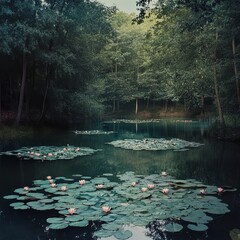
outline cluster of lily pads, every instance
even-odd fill
[[[137,139],[130,139],[118,140],[107,143],[117,147],[126,149],[137,150],[166,150],[183,151],[188,150],[188,148],[198,147],[204,144],[202,144],[194,142],[190,142],[188,141],[175,138],[169,140],[162,138],[146,138],[141,140]]]
[[[136,120],[128,119],[114,119],[116,120],[108,121],[103,122],[106,123],[128,123],[132,124],[139,123],[139,124],[144,123],[152,123],[156,122],[157,123],[162,121],[164,119],[149,119],[145,120],[135,119]]]
[[[97,150],[86,147],[77,147],[69,145],[65,146],[43,146],[27,147],[23,147],[17,150],[2,152],[1,151],[1,155],[3,155],[16,156],[25,160],[31,160],[29,159],[38,160],[42,160],[42,161],[46,160],[53,161],[51,160],[66,159],[72,159],[79,156],[90,155],[98,151],[100,151],[99,149]]]
[[[133,120],[129,119],[114,119],[116,120],[108,121],[103,122],[106,123],[128,123],[132,124],[139,123],[139,124],[144,123],[157,123],[161,122],[166,119],[151,119],[143,120],[137,119]],[[189,123],[198,122],[190,119],[179,119],[175,120],[171,119],[170,121],[180,123]]]
[[[13,195],[6,196],[3,198],[16,201],[9,205],[17,210],[23,210],[32,209],[41,211],[50,210],[56,210],[56,216],[47,219],[48,229],[64,229],[68,227],[87,227],[91,221],[97,221],[101,223],[101,229],[93,233],[97,237],[109,237],[113,235],[118,239],[127,239],[132,236],[132,232],[128,230],[123,230],[125,225],[145,226],[154,221],[164,221],[163,232],[177,232],[182,231],[187,222],[187,228],[193,231],[206,231],[208,228],[207,224],[214,219],[215,214],[224,214],[229,212],[228,205],[222,202],[219,196],[227,191],[235,191],[236,189],[205,185],[200,182],[193,179],[183,180],[178,180],[164,172],[147,176],[140,175],[136,175],[132,172],[127,172],[118,176],[119,182],[114,182],[110,181],[112,174],[105,174],[102,176],[94,178],[74,174],[72,178],[59,177],[53,178],[49,176],[44,180],[37,180],[33,181],[33,187],[26,186],[15,190]]]
[[[83,131],[75,130],[76,131],[72,131],[76,134],[87,135],[98,135],[107,134],[111,134],[115,133],[114,131],[110,131],[96,130],[87,130]]]

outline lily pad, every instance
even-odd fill
[[[52,161],[60,159],[72,159],[76,157],[88,155],[92,154],[98,151],[100,151],[100,149],[96,150],[90,148],[84,147],[79,148],[81,147],[70,146],[68,145],[66,146],[59,147],[55,146],[38,146],[27,148],[29,147],[24,147],[20,149],[11,151],[3,152],[0,153],[2,155],[9,155],[16,156],[24,160],[39,160],[43,161],[47,160],[48,161]]]
[[[173,139],[168,140],[163,138],[147,138],[142,140],[136,139],[130,139],[118,140],[107,143],[116,147],[134,150],[149,150],[153,151],[160,150],[172,150],[176,151],[177,150],[182,150],[187,151],[186,147],[190,148],[197,147],[198,147],[204,144],[202,144],[194,142],[191,142],[175,138]]]
[[[62,223],[57,223],[51,224],[49,225],[49,229],[59,230],[60,229],[64,229],[68,227],[68,223],[64,222]]]
[[[177,223],[168,223],[170,224],[165,225],[165,230],[169,232],[178,232],[182,230],[183,228],[183,226]]]
[[[124,231],[125,230],[118,230],[118,231],[114,233],[114,237],[115,237],[120,240],[124,240],[129,238],[132,237],[132,232],[128,230]]]
[[[192,224],[188,224],[187,226],[190,230],[197,231],[205,231],[209,228],[205,225],[203,224],[198,224],[196,225]]]

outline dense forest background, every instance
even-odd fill
[[[0,122],[33,123],[49,122],[70,123],[77,122],[84,118],[97,117],[126,110],[136,114],[141,110],[149,110],[155,103],[155,111],[166,112],[178,109],[183,112],[204,116],[207,110],[217,115],[220,123],[224,126],[227,115],[239,118],[240,100],[239,74],[240,64],[240,0],[199,0],[195,1],[179,0],[158,0],[155,9],[149,10],[149,0],[138,0],[139,15],[120,12],[114,7],[110,8],[95,1],[85,0],[0,0]]]

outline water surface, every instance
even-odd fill
[[[180,179],[194,178],[204,183],[219,186],[232,186],[240,188],[240,151],[239,144],[220,141],[210,140],[204,137],[207,130],[208,122],[178,122],[171,120],[164,120],[160,122],[138,123],[90,123],[67,130],[41,131],[35,132],[33,136],[1,139],[0,146],[1,151],[11,150],[26,146],[52,145],[57,146],[69,145],[89,147],[103,150],[90,156],[79,157],[72,160],[46,161],[25,161],[14,157],[0,156],[0,240],[54,240],[93,239],[93,231],[99,227],[98,223],[94,223],[86,228],[70,228],[58,231],[48,230],[46,220],[49,216],[56,216],[55,211],[42,212],[13,210],[9,205],[10,201],[1,198],[5,195],[9,195],[17,188],[31,185],[34,179],[45,179],[48,174],[54,177],[60,176],[71,177],[74,173],[94,177],[107,173],[119,174],[128,171],[133,171],[137,174],[147,175],[166,171],[170,174]],[[192,239],[229,240],[229,231],[234,228],[240,228],[240,202],[239,193],[224,194],[223,200],[230,205],[231,212],[223,216],[217,216],[215,220],[210,223],[208,231],[201,233],[195,233],[189,230],[176,234],[162,234],[157,223],[152,223],[146,228],[135,227],[130,229],[135,233],[131,239],[159,239],[188,240]],[[141,139],[147,137],[162,138],[179,138],[189,141],[196,141],[205,145],[184,152],[164,151],[135,151],[116,148],[105,143],[118,139],[133,138]],[[115,131],[115,134],[103,135],[77,135],[72,132],[76,130],[96,130]]]

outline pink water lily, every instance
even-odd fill
[[[168,194],[169,193],[169,189],[167,188],[163,188],[162,191],[163,194]]]
[[[103,212],[107,213],[111,211],[111,207],[107,206],[102,206],[102,208]]]
[[[54,155],[52,153],[48,153],[49,158],[50,157]]]
[[[148,189],[152,189],[156,186],[153,184],[149,184],[147,185]]]
[[[66,191],[67,189],[67,187],[66,186],[62,186],[61,189],[61,191]]]
[[[99,184],[95,187],[98,189],[100,189],[104,188],[104,185],[103,184]]]
[[[225,190],[223,188],[219,187],[217,189],[218,193],[221,193]]]
[[[53,178],[50,176],[45,177],[49,180]]]
[[[79,180],[79,184],[82,185],[83,185],[87,182],[84,180]]]
[[[163,176],[167,176],[167,172],[164,171],[160,174]]]
[[[137,183],[136,182],[132,182],[131,185],[131,186],[135,187]]]
[[[58,187],[57,186],[55,183],[51,183],[51,187],[54,188]]]
[[[27,186],[25,186],[24,189],[24,191],[29,191],[29,187]]]
[[[41,154],[39,153],[34,153],[36,154],[34,155],[39,157]]]
[[[206,194],[206,190],[204,189],[200,189],[199,193],[200,191],[200,194]]]
[[[76,208],[69,208],[68,211],[69,214],[72,215],[76,213]]]
[[[149,188],[143,187],[141,189],[142,192],[146,192],[148,189]]]

